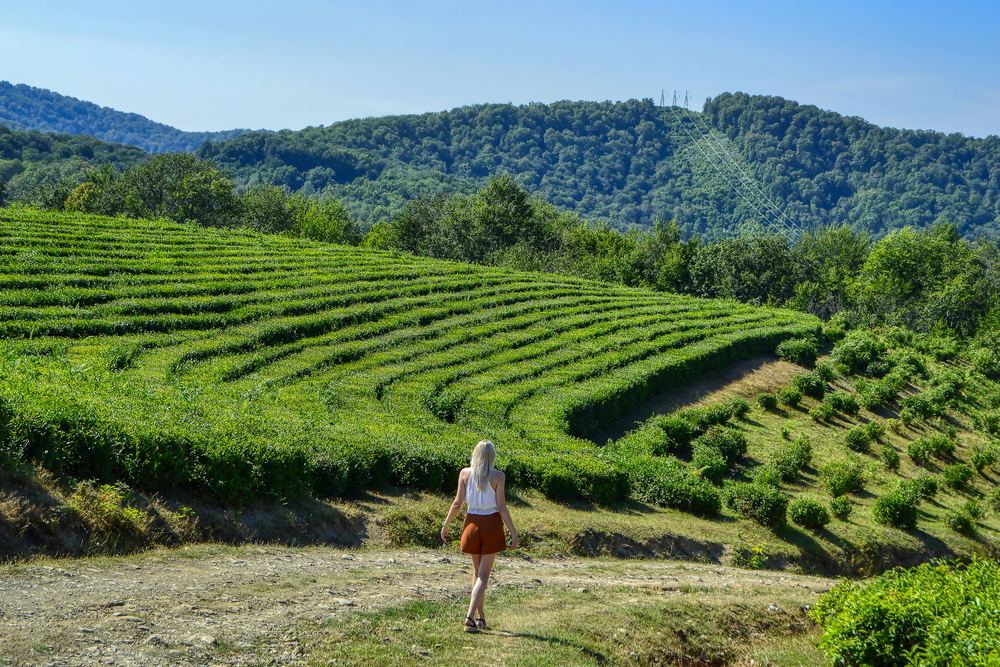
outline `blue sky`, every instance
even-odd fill
[[[553,1],[488,3],[375,1],[347,3],[300,0],[273,2],[91,0],[87,3],[36,0],[8,4],[0,16],[0,79],[42,87],[189,130],[222,130],[236,127],[294,129],[358,117],[438,111],[474,103],[659,98],[661,89],[691,90],[698,110],[705,98],[727,91],[778,95],[884,125],[983,136],[1000,133],[1000,4],[983,2],[734,2]]]

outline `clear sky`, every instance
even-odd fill
[[[978,135],[1000,134],[1000,2],[968,1],[737,2],[733,0],[645,1],[426,2],[371,0],[361,2],[184,0],[152,3],[140,0],[32,1],[5,4],[0,16],[0,79],[44,88],[189,130],[302,128],[350,118],[435,111],[484,102],[659,99],[661,89],[691,90],[698,110],[705,98],[727,91],[780,96],[888,126]]]

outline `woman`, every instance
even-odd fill
[[[496,456],[494,444],[486,439],[477,444],[472,454],[470,466],[460,472],[457,493],[442,527],[441,538],[447,543],[449,524],[459,513],[463,502],[467,502],[467,511],[461,539],[461,550],[471,555],[473,563],[473,580],[470,603],[464,626],[465,632],[476,632],[487,628],[483,605],[486,588],[496,553],[506,549],[504,524],[511,534],[511,549],[516,549],[519,543],[517,534],[506,506],[504,493],[505,477],[503,473],[493,468]]]

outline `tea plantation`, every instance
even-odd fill
[[[519,273],[287,238],[146,221],[47,213],[9,207],[0,211],[0,449],[13,460],[38,462],[55,473],[124,483],[149,490],[185,489],[222,502],[306,494],[335,499],[385,482],[425,490],[449,490],[475,441],[488,437],[498,444],[501,466],[515,484],[537,488],[556,499],[621,500],[638,484],[647,489],[674,473],[655,447],[638,445],[611,455],[582,437],[654,394],[728,361],[772,350],[783,340],[820,331],[818,319],[790,311],[653,293],[551,275]]]

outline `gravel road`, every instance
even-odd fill
[[[295,635],[300,624],[388,606],[410,599],[453,599],[467,596],[471,578],[468,560],[460,554],[415,550],[373,550],[347,551],[328,548],[289,549],[258,547],[199,547],[177,550],[157,550],[136,557],[34,562],[0,569],[0,665],[116,665],[129,666],[265,664],[296,664],[307,659],[310,648]],[[540,587],[655,587],[668,593],[684,586],[743,585],[786,587],[818,593],[828,590],[836,581],[774,572],[756,572],[674,561],[622,561],[567,558],[538,559],[507,555],[500,557],[492,579],[495,586]]]

